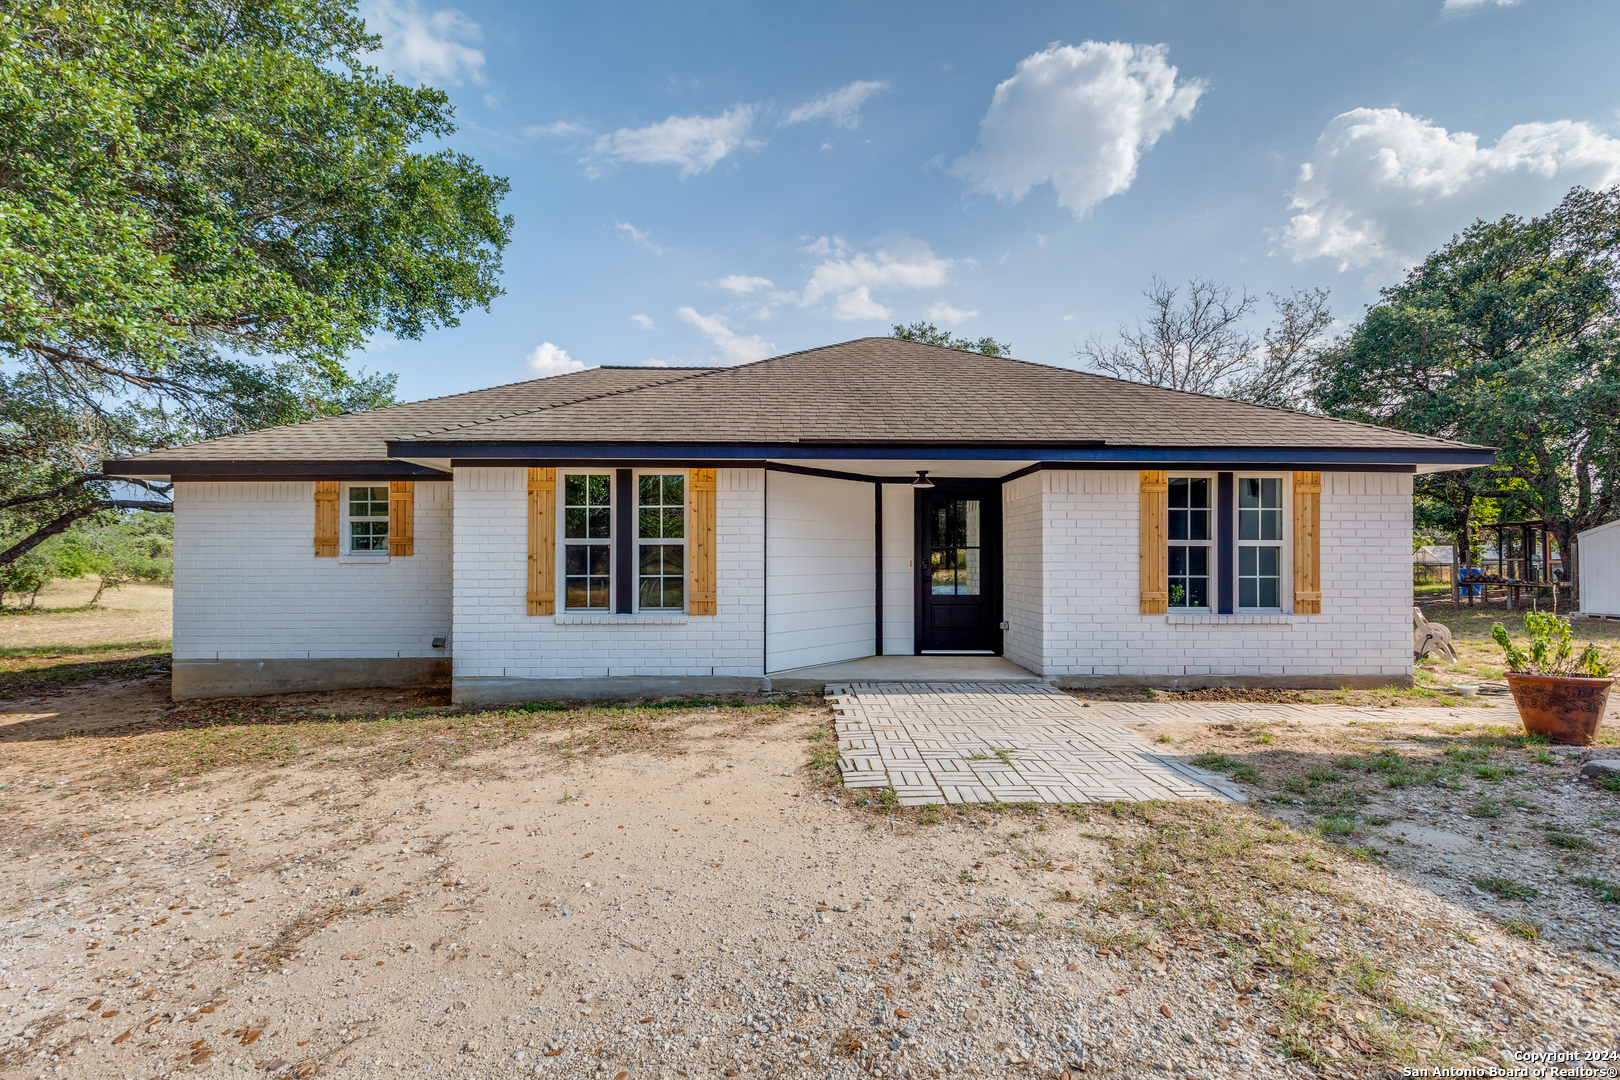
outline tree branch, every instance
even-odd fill
[[[119,509],[145,510],[155,512],[173,512],[173,503],[137,500],[107,499],[87,504],[65,513],[6,550],[0,553],[0,566],[7,566],[28,553],[45,541],[65,531],[75,522],[104,510]]]

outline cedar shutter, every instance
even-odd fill
[[[407,480],[390,482],[389,521],[389,556],[412,556],[414,552],[414,482]]]
[[[528,473],[528,566],[527,611],[530,616],[555,614],[555,594],[556,470],[552,468],[529,468]]]
[[[1293,475],[1294,505],[1293,561],[1294,567],[1293,594],[1293,610],[1295,614],[1321,614],[1320,519],[1321,475],[1319,471],[1295,471]]]
[[[1168,514],[1168,476],[1165,470],[1142,470],[1140,476],[1140,613],[1145,614],[1166,614],[1168,610],[1168,558],[1166,537]]]
[[[688,614],[695,616],[712,616],[717,613],[716,530],[717,504],[717,469],[691,469],[688,478],[689,519],[688,542]]]
[[[340,483],[333,481],[321,481],[315,483],[314,497],[315,507],[314,556],[319,557],[337,557],[339,553],[339,513]]]

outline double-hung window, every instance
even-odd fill
[[[581,611],[610,611],[612,602],[612,475],[594,474],[565,474],[563,481],[564,553],[564,583],[565,609]]]
[[[1212,481],[1207,477],[1169,477],[1168,489],[1168,602],[1171,609],[1211,609],[1211,580],[1213,533]]]
[[[1280,479],[1241,477],[1237,479],[1237,580],[1239,609],[1280,609],[1283,524],[1282,483]]]
[[[357,555],[387,555],[389,551],[390,490],[388,484],[377,486],[350,485],[347,490],[347,553]]]
[[[685,473],[655,474],[640,474],[637,479],[638,499],[637,532],[638,610],[648,612],[683,610],[685,602],[686,536],[686,477]]]

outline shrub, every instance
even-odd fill
[[[1570,676],[1607,677],[1609,669],[1600,656],[1595,645],[1589,643],[1578,656],[1571,659],[1574,649],[1572,626],[1568,618],[1549,613],[1533,612],[1524,615],[1523,622],[1530,646],[1528,653],[1516,646],[1501,622],[1492,626],[1492,639],[1502,648],[1508,670],[1515,673],[1565,677]]]

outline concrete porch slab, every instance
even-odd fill
[[[832,685],[872,682],[971,682],[1040,681],[1040,677],[1002,657],[952,655],[900,656],[871,656],[843,662],[769,673],[773,682],[795,680]]]

